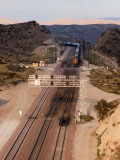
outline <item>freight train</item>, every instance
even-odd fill
[[[73,63],[74,67],[78,67],[76,66],[80,65],[80,45],[81,44],[77,45],[75,53],[74,52]]]

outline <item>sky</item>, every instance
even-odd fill
[[[103,18],[116,17],[120,17],[120,0],[0,0],[0,17],[2,17],[14,20],[20,21],[35,20],[39,22],[44,22],[51,21],[55,19],[59,19],[68,18],[75,19],[94,18]]]

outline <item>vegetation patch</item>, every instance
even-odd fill
[[[92,84],[100,89],[110,93],[120,94],[120,73],[119,71],[115,71],[112,69],[99,69],[95,70],[92,70],[90,76],[89,75]]]
[[[120,145],[117,147],[116,147],[114,155],[114,160],[120,160]]]
[[[106,100],[103,99],[99,101],[98,102],[95,106],[95,110],[97,111],[98,116],[100,119],[101,120],[102,120],[109,115],[110,115],[115,112],[111,112],[119,105],[119,100],[115,100],[111,102],[108,103]]]
[[[101,158],[100,153],[100,149],[97,148],[97,160],[100,160],[100,156]]]
[[[103,156],[104,158],[106,156],[105,151],[104,151],[101,155],[100,150],[98,147],[100,146],[101,142],[101,138],[105,132],[106,132],[107,128],[101,133],[103,134],[97,135],[97,144],[98,142],[97,147],[97,160],[103,160]]]
[[[5,65],[7,64],[3,64],[1,65],[0,66],[0,86],[7,86],[13,84],[11,85],[16,85],[21,82],[27,81],[29,74],[34,73],[34,69],[32,68],[21,68],[18,64],[14,65],[16,64],[12,65],[14,64]]]
[[[88,122],[94,119],[92,116],[88,115],[80,115],[80,119],[82,120],[86,120],[84,121]]]
[[[101,139],[102,135],[100,135],[97,137],[98,143],[97,147],[98,146],[101,144]]]

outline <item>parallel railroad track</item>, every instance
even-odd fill
[[[71,105],[73,97],[73,89],[74,91],[73,87],[72,89],[68,97],[67,96],[68,102],[66,102],[66,104],[62,117],[61,116],[60,126],[59,128],[57,137],[54,150],[52,158],[52,160],[62,160],[63,150],[64,150],[64,146],[66,135],[68,124],[70,119],[70,115]],[[65,120],[64,124],[62,124],[62,119],[63,121]],[[68,100],[71,99],[70,101]]]
[[[67,96],[66,99],[70,99],[69,95],[71,94],[71,91],[68,89],[63,92],[61,98],[61,92],[59,95],[59,90],[58,88],[57,95],[56,93],[57,97],[58,98],[54,97],[53,102],[50,107],[50,109],[46,116],[42,125],[42,127],[40,127],[38,135],[33,145],[31,153],[30,152],[26,160],[37,160],[39,156],[48,132],[54,115],[58,107],[62,102],[61,101],[62,97],[64,100],[65,95]],[[15,159],[18,154],[21,147],[29,133],[35,121],[41,110],[43,105],[45,104],[46,100],[50,93],[52,89],[53,88],[47,88],[43,94],[37,105],[36,105],[29,118],[25,123],[22,129],[11,146],[7,153],[3,159],[4,160],[15,160]],[[67,123],[64,127],[60,125],[59,131],[57,137],[55,148],[53,155],[53,159],[51,160],[61,160],[62,156],[65,139],[67,128]],[[72,102],[72,95],[71,98],[71,102],[66,102],[67,107],[65,107],[65,109],[63,113],[63,117],[65,113],[69,118],[70,109],[71,107],[70,103]],[[60,148],[60,158],[56,159],[57,152],[58,146],[60,141],[62,141]],[[60,138],[61,137],[63,138]]]
[[[42,127],[39,132],[39,134],[35,142],[34,146],[30,155],[29,156],[28,160],[37,160],[40,154],[42,148],[44,144],[44,142],[47,136],[51,123],[55,113],[58,108],[58,106],[62,103],[58,101],[60,100],[58,99],[61,99],[61,95],[60,93],[61,91],[58,90],[57,94],[59,95],[60,94],[60,95],[60,96],[58,96],[57,95],[57,100],[55,96],[54,99],[53,103],[52,103],[49,111],[48,114],[47,114]],[[62,96],[67,95],[69,94],[68,90],[64,92],[63,94],[64,95]]]
[[[52,89],[53,88],[47,88],[43,94],[41,98],[36,106],[32,112],[29,118],[25,123],[22,129],[16,138],[14,142],[10,147],[9,151],[8,152],[4,158],[4,160],[13,160],[15,157],[18,151],[26,137],[32,127],[34,123],[36,118],[45,102],[49,94]]]
[[[21,130],[20,132],[13,143],[11,145],[7,152],[8,153],[4,156],[3,160],[14,160],[16,156],[19,151],[19,150],[26,138],[26,137],[30,131],[30,130],[35,122],[36,119],[42,108],[42,107],[46,101],[52,89],[51,87],[47,87],[42,96],[33,110],[29,117],[24,124],[24,125]],[[59,70],[55,73],[58,74],[60,70]]]

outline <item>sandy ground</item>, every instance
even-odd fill
[[[97,141],[95,136],[95,132],[99,124],[98,121],[98,119],[94,110],[92,110],[90,114],[94,117],[94,120],[88,123],[80,124],[76,124],[75,131],[75,135],[73,141],[72,159],[73,160],[95,160],[96,156]],[[120,98],[120,96],[118,95],[105,92],[93,86],[90,82],[88,75],[89,75],[89,71],[83,71],[85,72],[81,72],[80,75],[81,79],[87,80],[87,107],[89,107],[93,101],[96,101],[101,99],[105,99],[108,101],[112,101],[112,100]],[[76,111],[78,111],[80,106],[78,105],[77,104]]]
[[[19,123],[21,118],[25,116],[26,112],[33,104],[33,103],[38,95],[41,93],[39,92],[43,89],[37,88],[30,88],[27,83],[22,83],[14,87],[12,87],[8,89],[1,92],[0,93],[0,99],[3,99],[8,100],[8,103],[7,103],[3,106],[0,107],[0,142],[0,150],[1,148],[9,138]],[[22,111],[22,115],[20,118],[19,111]]]

